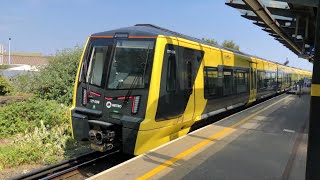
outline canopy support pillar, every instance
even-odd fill
[[[315,50],[313,66],[312,82],[311,93],[310,111],[308,145],[307,153],[306,176],[307,180],[320,180],[320,5],[319,3],[317,11],[316,23],[315,36]]]

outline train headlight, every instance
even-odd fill
[[[140,101],[140,96],[134,96],[132,100],[132,112],[131,110],[132,114],[136,114],[138,112]]]

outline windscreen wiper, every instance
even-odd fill
[[[133,89],[135,85],[138,80],[138,78],[141,76],[138,74],[137,73],[134,77],[132,84],[131,83],[130,87],[127,92],[124,99],[123,103],[124,104],[122,105],[127,104]]]
[[[134,79],[129,89],[128,90],[127,95],[126,93],[125,98],[123,104],[123,105],[126,104],[127,104],[133,89],[138,79],[139,75],[138,73],[137,75],[135,75]],[[144,79],[146,71],[147,63],[148,63],[149,55],[150,45],[149,45],[147,50],[147,54],[144,64],[143,68],[144,66],[142,77],[142,81],[144,84]]]

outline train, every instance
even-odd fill
[[[311,72],[287,66],[234,50],[211,44],[205,41],[150,24],[138,24],[133,26],[92,34],[88,38],[82,54],[77,73],[74,87],[73,102],[70,115],[73,138],[78,141],[89,141],[92,149],[101,151],[118,150],[128,154],[139,155],[182,136],[186,135],[195,124],[220,113],[242,106],[246,106],[258,100],[272,96],[278,93],[289,91],[295,83],[302,79],[311,78]]]

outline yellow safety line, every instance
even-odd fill
[[[312,84],[311,87],[311,96],[320,96],[320,84]]]
[[[226,128],[222,130],[203,141],[188,149],[167,161],[141,176],[136,179],[138,180],[142,180],[150,178],[166,168],[172,165],[179,160],[183,159],[186,156],[193,152],[198,150],[209,143],[226,134],[235,128],[239,126],[255,116],[260,113],[264,111],[278,103],[284,100],[290,96],[285,96],[287,97],[283,98],[276,102],[252,114],[243,119],[229,127]]]

